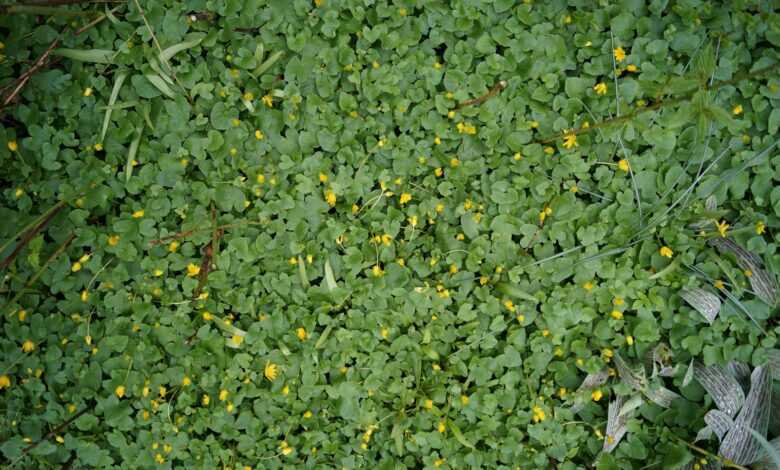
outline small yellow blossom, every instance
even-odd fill
[[[115,393],[118,398],[123,398],[125,394],[125,386],[121,385],[120,385],[115,388]]]
[[[187,266],[187,276],[189,277],[193,277],[197,276],[200,273],[201,267],[193,263],[189,263]]]
[[[224,389],[221,389],[219,393],[218,397],[220,401],[224,401],[228,399],[229,394],[228,390]]]
[[[441,370],[441,366],[437,363],[433,363],[432,368],[435,371],[439,371]]]
[[[244,338],[242,335],[234,334],[231,338],[232,345],[239,346],[242,344]]]
[[[380,65],[378,61],[374,60],[372,63],[372,68],[377,69],[381,66]]]
[[[93,93],[93,89],[90,87],[88,87],[84,89],[83,94],[84,97],[90,97]]]
[[[446,425],[444,421],[440,421],[437,426],[437,431],[440,433],[444,433],[446,430]]]
[[[630,168],[629,162],[625,159],[621,159],[618,163],[618,167],[621,171],[626,172],[628,172]]]
[[[382,267],[381,266],[377,264],[372,267],[372,273],[374,277],[381,277],[384,275],[384,271]]]
[[[34,342],[30,340],[27,340],[23,342],[22,346],[22,350],[27,353],[32,352],[35,348],[36,347]]]
[[[165,458],[159,453],[158,452],[155,456],[155,460],[158,464],[162,464],[161,465],[165,463]]]
[[[612,303],[617,306],[620,306],[624,304],[625,302],[623,298],[621,297],[615,297]]]
[[[413,227],[417,227],[416,226],[418,222],[418,219],[416,215],[412,215],[414,216],[410,216],[408,219],[409,224]]]
[[[307,336],[307,332],[306,331],[303,327],[299,327],[296,331],[296,336],[302,341],[306,340]]]
[[[103,145],[100,143],[96,143],[94,146],[94,150],[99,152],[103,150]]]
[[[325,194],[325,199],[329,206],[333,207],[336,204],[337,198],[335,194],[332,190],[328,190]]]
[[[81,291],[80,298],[82,302],[87,302],[89,299],[89,292],[85,289]]]
[[[505,300],[503,304],[504,304],[505,308],[511,312],[515,312],[516,307],[515,306],[512,301],[513,300]]]
[[[576,134],[572,133],[574,132],[569,132],[564,136],[564,140],[563,144],[564,148],[569,149],[574,148],[572,147],[578,146]]]
[[[537,423],[545,420],[546,419],[546,415],[544,411],[540,406],[536,405],[532,407],[532,412],[533,414],[532,419],[534,423]]]
[[[210,403],[210,396],[207,394],[203,394],[202,399],[201,397],[201,402],[203,406],[208,406]]]
[[[617,62],[621,62],[626,59],[626,54],[623,48],[622,47],[618,47],[613,50],[614,57]]]
[[[593,88],[597,95],[604,95],[607,93],[608,87],[604,82],[599,82],[601,83],[596,84]]]
[[[449,268],[449,273],[452,274],[456,274],[459,270],[457,266],[458,265],[452,264]]]
[[[174,240],[168,246],[168,248],[169,252],[173,253],[177,252],[178,248],[179,248],[180,244],[179,242]]]
[[[450,165],[452,168],[456,168],[459,167],[460,163],[460,160],[456,158],[452,158],[450,161]]]
[[[761,235],[765,233],[765,231],[766,227],[764,222],[759,220],[756,224],[755,229],[756,234]]]
[[[583,284],[583,288],[588,291],[592,290],[594,287],[594,286],[593,282],[589,281],[587,281]]]
[[[626,337],[626,343],[630,346],[634,344],[634,340],[633,336],[630,336],[630,335]]]
[[[20,322],[24,322],[26,318],[27,314],[27,311],[23,309],[21,310],[19,310],[17,315]]]
[[[542,332],[543,337],[548,337],[550,335],[550,331],[548,329],[544,329]]]
[[[743,108],[741,104],[739,104],[733,107],[732,113],[735,115],[739,115],[743,113]]]
[[[715,222],[718,232],[720,236],[725,238],[727,236],[727,232],[730,225],[724,220],[722,220],[722,221],[718,223],[717,221]]]
[[[714,287],[721,290],[725,288],[725,285],[723,281],[719,279],[714,282]]]
[[[399,198],[399,201],[402,205],[407,203],[411,201],[412,199],[412,195],[409,193],[402,193]]]
[[[16,141],[14,140],[10,141],[7,144],[8,149],[12,152],[16,152],[18,149],[18,145]]]
[[[753,274],[752,270],[748,269],[747,269],[743,271],[743,273],[746,277],[750,278],[754,275]]]
[[[269,381],[273,381],[277,378],[278,374],[278,366],[270,361],[267,361],[264,370],[264,375]]]
[[[265,138],[264,134],[261,130],[257,129],[257,131],[256,129],[254,135],[256,139],[257,140],[262,140]]]
[[[265,105],[270,108],[273,108],[273,97],[269,94],[265,94],[261,99],[264,105]]]
[[[599,388],[591,393],[591,397],[593,401],[599,401],[603,396],[603,394],[601,390]]]
[[[437,134],[434,139],[434,144],[436,145],[440,145],[441,143],[441,139]]]
[[[213,316],[210,312],[206,311],[205,310],[202,314],[202,317],[204,321],[209,321],[213,320],[214,317]]]
[[[440,62],[436,61],[433,66],[436,70],[438,70],[442,68],[442,64]]]
[[[638,71],[638,67],[637,66],[633,64],[630,64],[626,66],[626,71],[633,73],[637,72]]]
[[[667,246],[660,247],[659,254],[663,257],[671,258],[673,255],[672,249]]]
[[[228,402],[226,406],[226,410],[228,413],[232,413],[234,409],[234,405],[232,402]]]
[[[132,218],[141,218],[144,216],[145,212],[144,210],[138,210],[132,213]]]
[[[0,376],[0,390],[11,387],[11,382],[9,376],[4,374]]]
[[[610,314],[612,318],[616,320],[619,320],[623,319],[623,314],[621,311],[617,310],[613,310]]]
[[[71,271],[75,273],[76,272],[80,271],[82,267],[81,263],[77,261],[78,262],[74,262],[71,267]]]
[[[161,398],[165,398],[165,397],[167,393],[167,388],[164,386],[159,386],[158,389],[158,393]]]

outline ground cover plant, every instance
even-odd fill
[[[10,468],[584,468],[773,468],[780,448],[780,364],[777,279],[780,224],[780,73],[780,6],[776,1],[294,0],[136,0],[109,2],[36,0],[0,6],[0,351],[0,461]]]

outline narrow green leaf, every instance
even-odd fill
[[[462,445],[466,447],[471,449],[475,449],[475,446],[468,441],[462,433],[458,427],[453,421],[448,419],[448,426],[452,431],[453,435],[458,442]]]
[[[128,153],[125,170],[125,181],[128,182],[132,176],[133,168],[133,162],[137,153],[140,143],[141,138],[143,133],[143,127],[141,127],[136,130],[136,136],[131,143]]]
[[[163,50],[160,55],[161,61],[166,64],[170,59],[178,53],[196,46],[207,36],[203,33],[195,33],[192,38],[186,41],[181,42],[171,46]]]
[[[327,288],[331,291],[335,290],[338,286],[336,282],[334,274],[331,266],[328,259],[326,260],[324,268],[325,276],[325,280]]]
[[[252,73],[253,76],[257,77],[272,67],[277,60],[283,55],[284,51],[278,51],[270,56],[267,60],[258,66]]]
[[[126,72],[123,71],[116,74],[114,84],[109,98],[108,105],[104,118],[101,133],[100,140],[101,144],[104,141],[113,108],[123,83],[127,76]]]
[[[325,328],[325,329],[315,344],[315,349],[321,349],[325,344],[331,332],[334,327],[332,323]]]
[[[96,49],[83,50],[79,49],[60,48],[53,50],[53,54],[57,55],[77,61],[97,63],[108,64],[113,64],[116,52],[112,50]]]
[[[300,279],[302,284],[304,288],[310,287],[310,283],[307,274],[306,270],[305,261],[299,254],[298,258],[298,270]]]
[[[156,74],[145,74],[144,77],[162,93],[169,98],[174,98],[174,92],[160,75]]]

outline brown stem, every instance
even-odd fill
[[[77,419],[89,411],[90,409],[88,406],[77,413],[66,421],[61,424],[56,428],[48,433],[40,440],[34,443],[23,449],[22,456],[27,454],[34,449],[43,442],[47,441],[61,432]]]
[[[59,43],[60,38],[57,37],[31,67],[17,79],[17,83],[11,92],[3,100],[3,102],[0,108],[1,109],[9,105],[21,91],[32,76],[35,73],[46,64],[49,56]]]
[[[680,97],[659,101],[651,105],[638,110],[630,114],[606,120],[588,127],[582,127],[566,132],[566,135],[577,135],[590,132],[599,129],[632,120],[641,114],[653,111],[664,107],[679,104],[691,100],[699,90],[696,90]],[[711,86],[704,82],[700,89],[709,90],[717,90],[723,87],[733,85],[750,78],[761,76],[780,67],[780,62],[758,70],[752,73],[748,72],[740,74],[729,80],[723,81],[716,83]],[[533,143],[546,144],[554,142],[561,138],[560,134],[535,140]]]
[[[3,270],[9,266],[22,250],[39,232],[44,229],[62,209],[65,204],[61,202],[38,224],[27,232],[21,237],[20,241],[14,249],[0,264],[0,270]]]
[[[193,229],[181,231],[174,234],[150,241],[150,245],[153,246],[159,245],[173,240],[185,238],[197,233],[208,231],[212,231],[215,229],[209,228],[200,228],[198,229]],[[223,233],[228,229],[236,228],[247,225],[260,225],[262,222],[244,221],[242,222],[227,224],[216,227],[216,229]]]
[[[500,80],[486,94],[477,98],[465,101],[459,104],[455,108],[456,110],[468,106],[479,105],[486,101],[490,98],[496,95],[501,91],[506,88],[508,84],[505,80]]]

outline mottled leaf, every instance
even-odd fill
[[[716,237],[707,242],[723,253],[731,253],[735,256],[737,264],[744,270],[749,270],[752,274],[749,278],[752,290],[756,293],[756,295],[768,304],[772,306],[776,305],[778,287],[777,280],[774,275],[765,270],[763,262],[760,257],[744,249],[728,238]]]
[[[619,416],[623,416],[628,414],[639,407],[645,402],[641,395],[637,394],[638,395],[632,395],[630,399],[626,400],[619,412]]]
[[[767,355],[768,361],[767,365],[770,369],[774,379],[776,380],[780,380],[780,349],[773,349],[768,351]]]
[[[719,410],[710,410],[704,417],[705,422],[718,438],[720,442],[727,432],[733,427],[734,423],[731,417],[725,413]]]
[[[621,415],[620,411],[623,407],[626,399],[622,396],[617,396],[615,400],[610,403],[608,409],[608,419],[603,446],[603,451],[609,453],[615,449],[627,431],[628,415]]]
[[[691,360],[687,369],[684,377],[682,382],[682,386],[685,387],[690,383],[694,376],[694,368],[695,370],[694,362],[694,358],[691,358]]]
[[[736,379],[744,391],[748,391],[750,384],[750,377],[751,373],[750,369],[748,365],[741,362],[735,361],[730,361],[726,367],[726,372],[727,372]]]
[[[766,439],[754,430],[750,430],[755,438],[761,443],[764,450],[762,457],[758,463],[760,468],[763,468],[767,470],[780,470],[780,437],[777,437],[771,441],[766,441]]]
[[[753,429],[761,435],[766,435],[769,422],[770,405],[771,401],[772,383],[771,375],[768,368],[762,366],[755,369],[751,376],[751,386],[750,391],[745,399],[744,404],[731,429],[726,435],[721,444],[719,452],[721,456],[741,465],[750,465],[760,458],[762,453],[761,444],[750,434],[749,429]]]
[[[741,387],[734,377],[729,374],[725,369],[718,365],[714,365],[706,367],[700,364],[696,364],[694,374],[697,381],[702,385],[712,398],[716,405],[720,410],[733,417],[742,406],[745,399],[744,393]]]
[[[660,406],[664,408],[669,408],[674,400],[680,398],[680,395],[660,385],[653,385],[646,388],[643,392],[648,399]]]
[[[682,298],[705,318],[711,325],[719,313],[721,306],[721,301],[718,296],[703,289],[699,288],[688,288],[680,290],[680,294]]]
[[[708,426],[705,426],[699,430],[695,438],[694,442],[696,442],[704,440],[709,440],[712,436],[714,434],[712,428]]]
[[[644,375],[631,369],[631,368],[622,358],[619,354],[615,354],[614,361],[617,371],[622,381],[638,391],[644,391],[646,385],[646,381]]]

